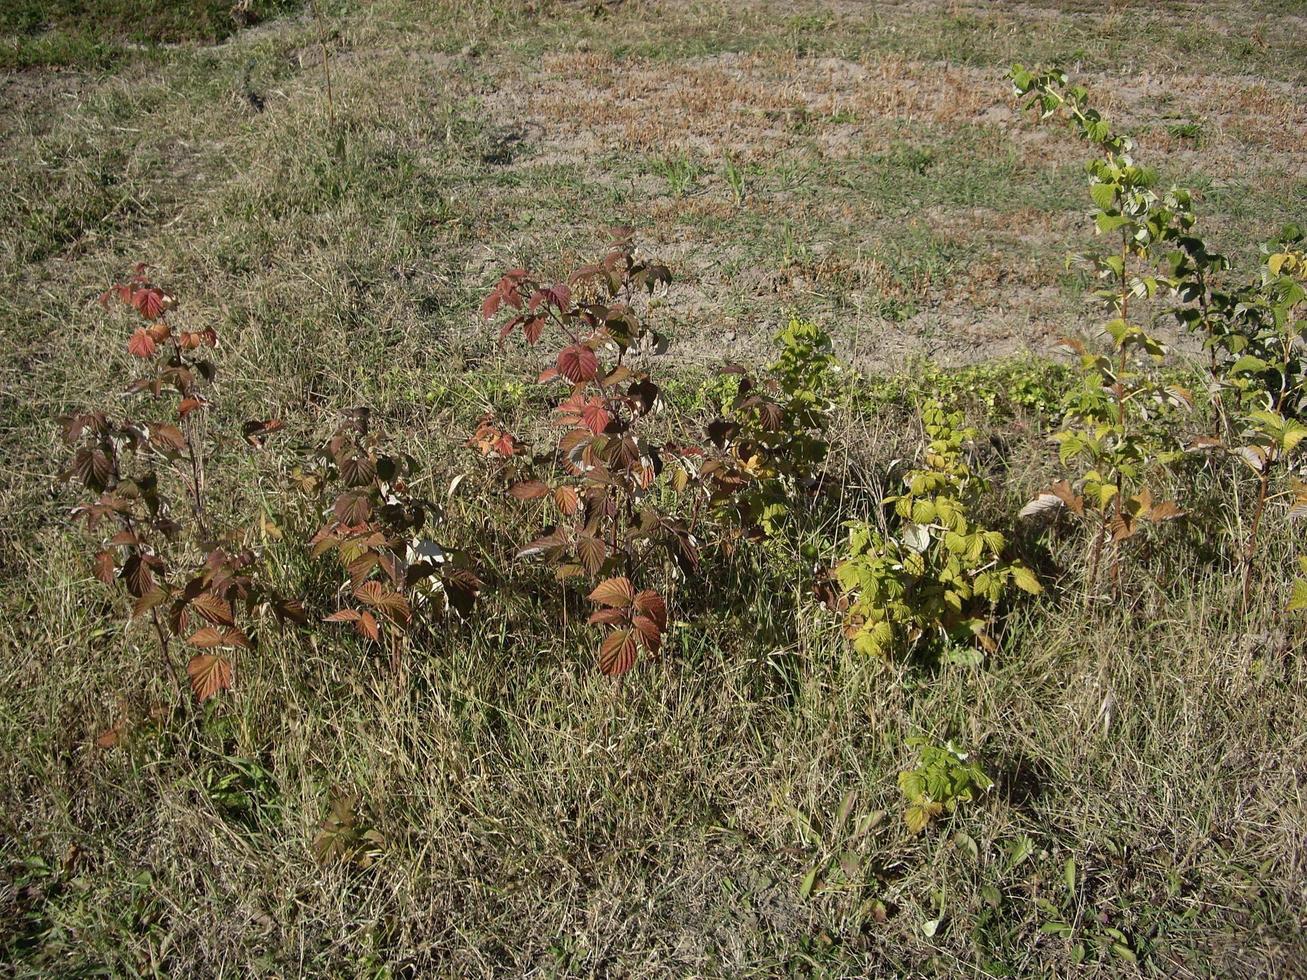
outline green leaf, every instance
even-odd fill
[[[1034,844],[1029,836],[1023,835],[1012,842],[1007,849],[1009,854],[1006,870],[1011,871],[1029,857],[1034,852]]]
[[[800,897],[806,899],[810,896],[815,886],[819,872],[819,866],[813,866],[802,881],[800,888]]]
[[[1013,582],[1019,588],[1031,594],[1038,594],[1043,591],[1037,577],[1032,570],[1024,566],[1014,566],[1012,570]]]
[[[1113,210],[1116,197],[1116,185],[1105,183],[1093,183],[1090,188],[1090,195],[1096,205],[1105,212]]]
[[[1131,223],[1131,219],[1127,217],[1120,215],[1099,214],[1095,219],[1095,224],[1100,232],[1106,234],[1121,228]]]
[[[1287,607],[1286,611],[1293,612],[1307,610],[1307,579],[1299,579],[1294,582],[1292,597]]]

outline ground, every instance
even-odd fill
[[[150,636],[110,618],[63,485],[55,416],[114,396],[128,368],[122,325],[93,299],[140,260],[180,297],[183,323],[221,329],[225,413],[287,422],[275,451],[237,457],[224,490],[231,514],[298,533],[314,516],[287,488],[290,472],[348,406],[370,404],[440,491],[478,464],[462,443],[486,410],[518,422],[532,404],[518,381],[529,355],[500,351],[476,312],[500,271],[524,263],[558,273],[599,249],[603,228],[624,222],[676,278],[654,315],[687,400],[722,359],[765,364],[776,329],[795,313],[824,325],[844,363],[884,389],[935,368],[1052,356],[1059,337],[1095,333],[1085,272],[1065,256],[1094,246],[1080,145],[1065,131],[1019,115],[1003,76],[1009,63],[1060,64],[1082,82],[1163,179],[1195,187],[1206,235],[1246,268],[1260,240],[1303,213],[1307,191],[1307,9],[1300,3],[965,2],[326,2],[232,18],[222,6],[155,3],[148,27],[54,3],[0,21],[0,139],[5,159],[0,244],[0,650],[0,945],[17,974],[494,975],[1303,975],[1306,878],[1301,643],[1268,587],[1241,621],[1219,569],[1141,571],[1129,615],[1029,608],[985,666],[889,667],[853,655],[795,577],[731,564],[729,575],[757,577],[747,600],[706,615],[728,578],[698,586],[665,658],[616,686],[594,671],[585,629],[542,630],[516,598],[432,639],[401,684],[366,650],[328,630],[258,652],[220,703],[109,752],[94,741],[116,719],[176,698],[155,668]],[[983,803],[918,837],[903,830],[895,774],[911,761],[904,736],[955,737],[975,750],[999,784]],[[386,845],[370,868],[318,862],[311,845],[334,791],[352,793]],[[843,419],[849,451],[873,466],[912,447],[907,415],[892,411]],[[1055,471],[1036,424],[1018,421],[1006,493],[1017,500]],[[491,553],[503,542],[479,501],[453,499],[449,521]],[[270,553],[288,582],[316,581],[269,540]],[[1193,342],[1158,323],[1183,358]],[[1040,927],[1073,920],[1078,940]],[[504,548],[484,559],[508,576]]]

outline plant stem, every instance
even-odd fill
[[[310,0],[319,31],[319,40],[322,53],[324,75],[330,127],[334,131],[336,127],[336,122],[329,64],[329,55],[326,40],[326,30],[319,4],[319,0]]]
[[[1246,616],[1249,603],[1251,581],[1260,522],[1268,498],[1269,482],[1269,460],[1259,474],[1259,492],[1245,549],[1242,589],[1242,611]]]

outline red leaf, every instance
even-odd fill
[[[559,373],[574,383],[580,383],[592,380],[598,375],[598,362],[594,351],[584,345],[574,344],[564,349],[559,353],[556,366]]]
[[[184,417],[190,412],[201,407],[205,404],[203,400],[196,397],[189,397],[182,400],[178,406],[178,413],[179,417]]]
[[[242,429],[244,437],[249,444],[260,449],[265,443],[267,436],[284,428],[284,423],[279,419],[262,419],[260,420],[248,420],[243,424]]]
[[[380,582],[373,580],[364,583],[355,589],[354,595],[359,600],[378,609],[391,619],[408,622],[411,614],[408,602],[402,594],[388,589]]]
[[[219,647],[249,647],[249,641],[243,632],[237,629],[210,627],[203,627],[189,638],[189,643],[202,649],[209,649]]]
[[[615,577],[604,580],[588,596],[589,600],[600,605],[618,608],[625,608],[631,605],[635,597],[635,591],[629,579],[622,577]]]
[[[567,543],[566,538],[560,530],[553,530],[543,536],[536,538],[517,552],[516,558],[527,558],[563,547]]]
[[[572,516],[580,509],[580,496],[575,488],[567,486],[559,486],[553,492],[554,502],[564,515]]]
[[[186,666],[192,689],[198,700],[202,702],[221,691],[231,688],[233,676],[232,666],[227,659],[212,654],[201,654],[192,658]]]
[[[370,612],[365,611],[360,614],[356,627],[361,635],[375,642],[379,640],[379,627],[377,621]]]
[[[626,614],[624,610],[610,608],[606,608],[595,611],[588,617],[587,622],[592,625],[597,624],[614,625],[626,622]]]
[[[204,593],[197,596],[191,601],[192,605],[201,616],[210,623],[220,626],[234,626],[234,618],[230,604],[225,600],[210,593]]]
[[[98,580],[107,585],[112,585],[116,577],[117,567],[113,554],[106,550],[97,553],[93,560],[93,573]]]
[[[179,452],[185,447],[185,437],[178,427],[168,424],[150,425],[150,440],[152,444],[167,451]]]
[[[542,335],[547,321],[542,317],[537,316],[527,319],[523,323],[523,333],[529,344],[533,344],[537,343]]]
[[[127,347],[129,353],[139,358],[150,358],[156,353],[157,345],[147,330],[143,327],[138,327],[129,339]]]
[[[613,631],[603,641],[600,648],[599,666],[601,671],[607,676],[615,676],[625,673],[634,665],[637,654],[636,642],[630,630],[621,629]]]
[[[577,554],[586,570],[591,575],[596,574],[607,556],[607,548],[603,541],[593,535],[582,534],[577,537]]]
[[[367,494],[360,492],[348,492],[340,494],[334,505],[334,513],[339,520],[348,525],[359,525],[367,521],[371,514],[371,503]]]
[[[522,316],[516,316],[510,318],[501,326],[498,339],[501,347],[503,347],[506,340],[517,326],[524,321]]]
[[[70,470],[71,475],[76,476],[88,489],[103,490],[112,475],[113,463],[109,456],[101,450],[84,446],[75,453]]]
[[[360,619],[361,614],[358,610],[350,608],[346,608],[324,617],[323,622],[354,622]]]
[[[132,296],[132,305],[148,320],[156,320],[173,305],[173,298],[156,287],[149,286],[135,290]]]
[[[140,598],[151,592],[154,587],[154,577],[148,562],[144,560],[140,554],[132,554],[125,562],[123,568],[123,577],[131,594],[136,597]]]
[[[632,623],[641,641],[650,653],[655,654],[660,650],[662,629],[653,620],[646,616],[638,615],[633,618]]]
[[[666,631],[667,625],[667,611],[665,601],[655,590],[643,590],[635,595],[632,603],[635,609],[652,620],[658,627],[660,632]]]
[[[600,400],[594,399],[587,403],[581,410],[580,415],[582,423],[592,432],[597,435],[603,433],[608,427],[612,420],[612,416]]]

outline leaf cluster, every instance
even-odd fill
[[[986,527],[974,516],[988,483],[972,471],[964,451],[975,435],[958,412],[947,412],[937,401],[927,400],[920,413],[926,439],[919,465],[903,474],[904,492],[884,498],[893,530],[880,530],[866,522],[851,522],[844,560],[834,569],[834,578],[842,590],[845,630],[856,650],[881,657],[934,649],[942,642],[976,642],[991,652],[997,646],[989,631],[995,608],[1012,587],[1035,595],[1042,589],[1033,571],[1019,560],[1006,558],[1007,540],[1003,532]]]
[[[908,802],[902,815],[910,833],[919,834],[943,814],[955,812],[962,803],[971,802],[993,787],[993,780],[965,753],[958,750],[951,741],[940,746],[925,738],[911,737],[906,740],[907,745],[919,749],[919,761],[917,767],[898,773],[899,788]]]

